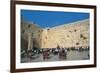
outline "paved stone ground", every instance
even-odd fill
[[[59,55],[50,54],[50,57],[49,58],[44,60],[43,57],[43,55],[42,54],[38,54],[35,58],[31,58],[31,59],[26,56],[22,58],[21,57],[21,61],[22,63],[33,62],[41,62],[54,61],[63,61],[61,60],[66,61],[64,60],[68,61],[71,60],[69,61],[76,60],[88,60],[89,58],[89,51],[80,51],[82,52],[78,51],[68,51],[67,54],[66,59],[59,59]]]

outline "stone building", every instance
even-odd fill
[[[41,48],[41,33],[43,29],[42,29],[38,26],[34,25],[36,24],[30,23],[31,24],[26,23],[22,23],[21,26],[21,49],[28,49],[29,50],[33,48],[34,47]]]

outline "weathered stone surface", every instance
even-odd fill
[[[59,45],[61,47],[67,47],[65,48],[70,47],[81,47],[79,46],[85,47],[89,46],[89,19],[84,19],[86,20],[83,20],[71,23],[58,26],[56,26],[52,28],[44,28],[46,29],[40,28],[41,27],[34,25],[36,24],[21,24],[21,35],[24,40],[28,42],[28,47],[25,48],[31,49],[34,45],[35,46],[38,48],[55,48]],[[23,42],[22,44],[24,44]]]

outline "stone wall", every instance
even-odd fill
[[[42,44],[43,44],[42,48],[56,48],[58,44],[60,47],[78,47],[83,46],[84,47],[89,46],[89,20],[88,19],[86,20],[80,21],[68,24],[66,24],[59,26],[55,27],[45,30],[43,30],[47,32],[42,34],[43,35]]]
[[[36,25],[32,23],[30,24],[26,23],[22,23],[21,26],[21,36],[24,40],[28,42],[28,46],[25,48],[30,49],[32,49],[34,47],[40,48],[41,46],[41,35],[42,29],[38,26],[36,26]],[[24,43],[21,44],[23,45]],[[24,41],[20,41],[22,42]]]
[[[46,29],[40,28],[41,27],[34,25],[36,24],[22,24],[21,27],[21,36],[28,42],[28,46],[27,48],[29,49],[33,47],[34,46],[38,47],[39,48],[55,48],[59,45],[61,47],[67,47],[65,48],[70,47],[81,47],[79,46],[85,47],[89,46],[89,20],[87,19],[85,20],[83,20],[68,24],[66,24],[58,26],[51,28]],[[34,42],[35,40],[35,44]]]

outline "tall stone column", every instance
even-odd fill
[[[28,50],[31,50],[33,47],[32,35],[30,32],[28,35]]]

